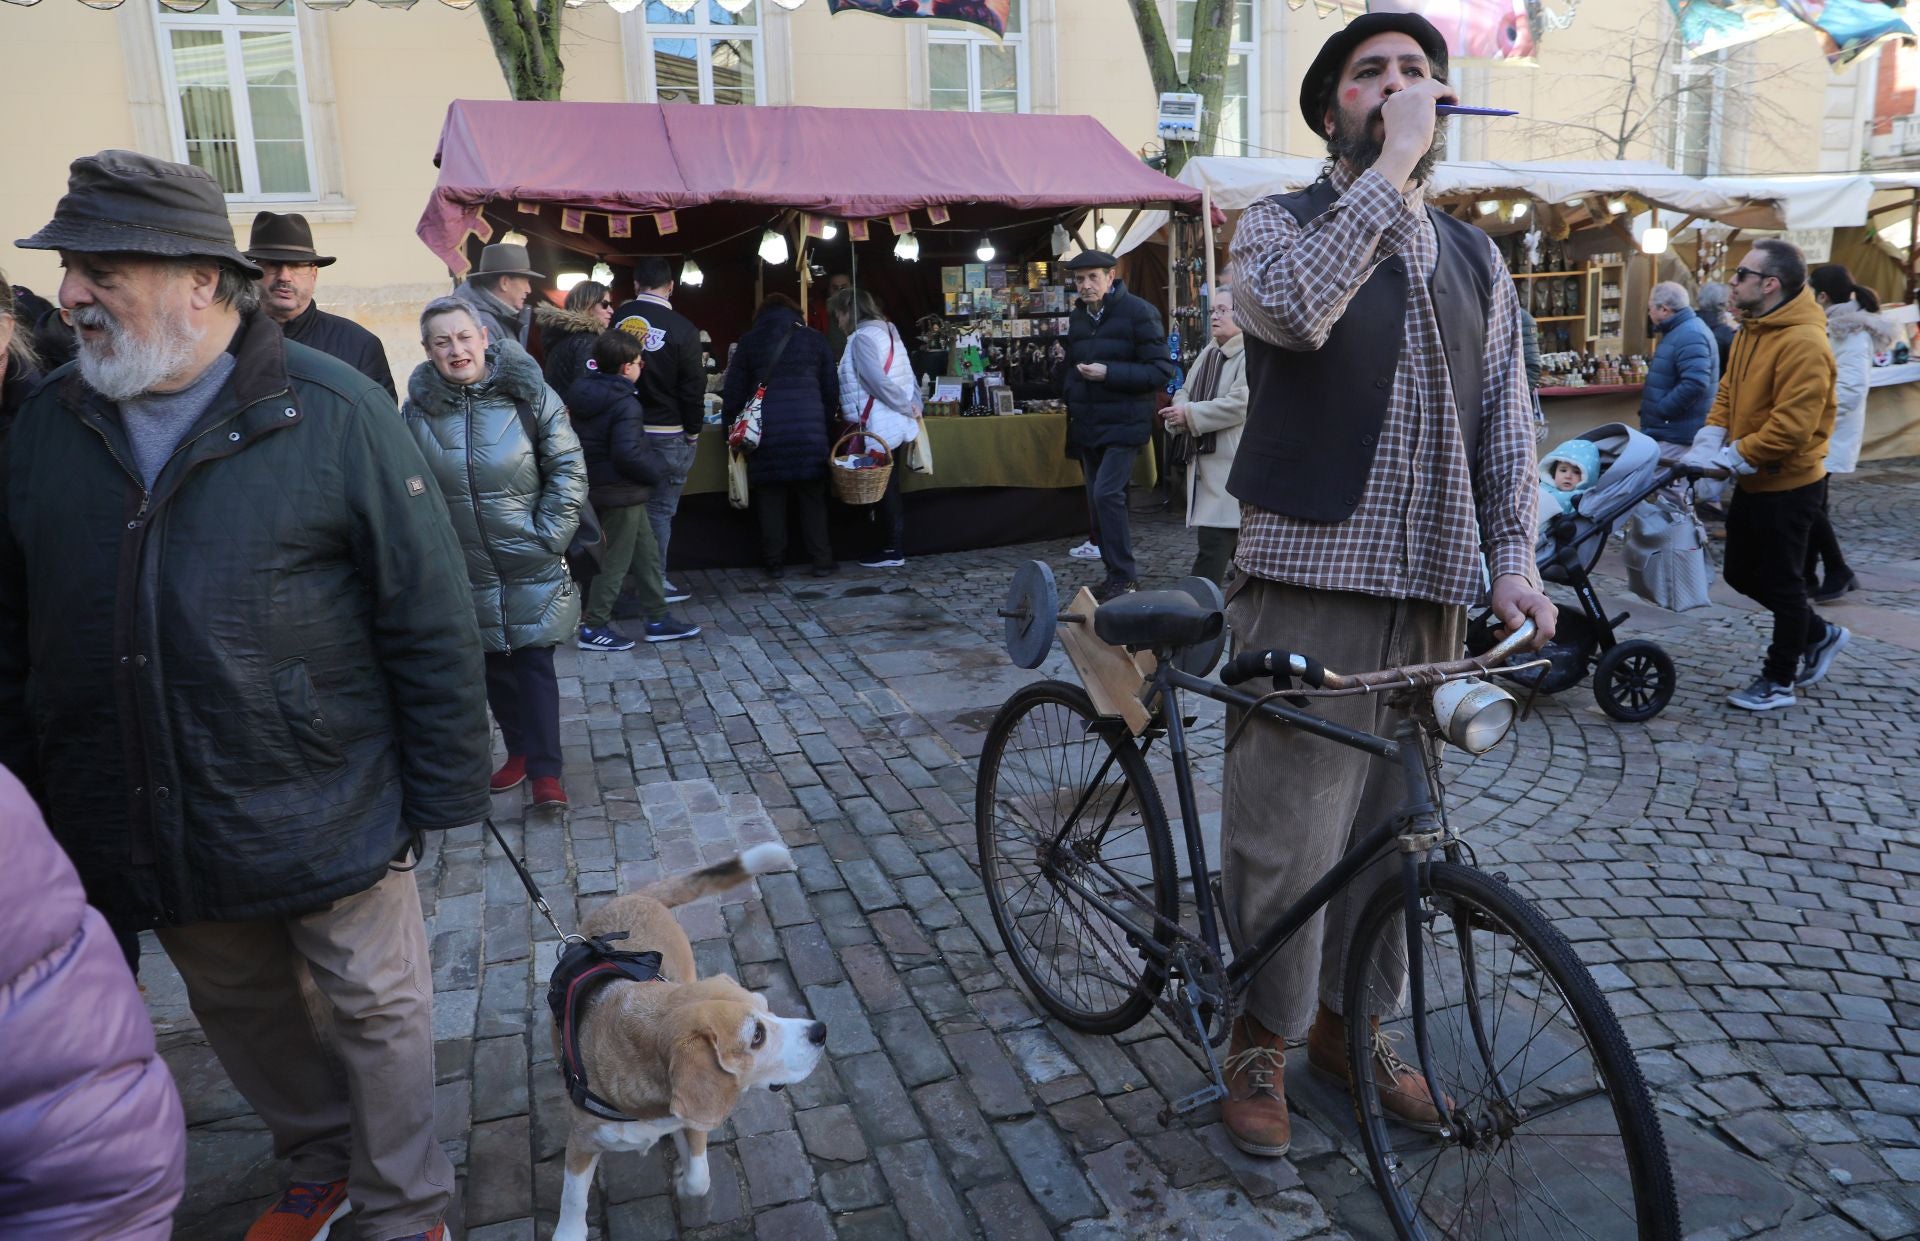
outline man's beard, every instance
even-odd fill
[[[1372,137],[1374,123],[1382,119],[1382,107],[1376,106],[1364,119],[1350,129],[1346,112],[1335,109],[1332,134],[1327,138],[1327,148],[1333,159],[1345,164],[1356,175],[1373,166],[1383,152],[1383,142]],[[1444,153],[1444,128],[1436,123],[1433,142],[1428,151],[1422,155],[1412,171],[1412,180],[1419,183],[1427,182],[1434,166]]]
[[[122,402],[150,391],[187,368],[204,334],[180,318],[164,315],[157,316],[153,333],[144,336],[128,329],[104,309],[93,305],[69,312],[74,326],[101,329],[106,333],[105,341],[90,340],[83,332],[76,335],[77,359],[85,383],[110,401]]]

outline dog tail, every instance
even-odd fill
[[[693,872],[661,880],[643,889],[643,893],[669,907],[675,907],[733,887],[756,875],[796,869],[794,861],[786,846],[776,843],[763,843],[750,847],[733,857]]]

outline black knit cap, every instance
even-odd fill
[[[132,253],[174,258],[204,257],[223,261],[258,279],[261,270],[237,248],[223,192],[217,182],[202,169],[123,150],[108,150],[72,161],[67,192],[58,203],[52,220],[32,237],[15,242],[19,248],[93,253]]]
[[[1396,32],[1410,35],[1422,47],[1435,77],[1446,82],[1448,73],[1448,50],[1444,37],[1426,18],[1414,13],[1369,13],[1359,17],[1328,39],[1306,72],[1301,85],[1299,100],[1302,115],[1312,130],[1323,139],[1327,137],[1323,123],[1328,106],[1341,74],[1354,50],[1370,38],[1383,33]]]

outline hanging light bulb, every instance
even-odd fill
[[[783,235],[771,228],[766,228],[763,232],[758,249],[759,256],[765,262],[771,265],[785,264],[789,257],[789,250],[787,242]]]
[[[1475,205],[1475,209],[1478,214],[1483,216],[1492,214],[1498,210],[1499,204],[1497,200],[1480,200]]]
[[[976,251],[976,255],[979,261],[983,263],[992,261],[997,253],[990,237],[983,237]]]
[[[831,221],[822,221],[820,236],[822,240],[832,240],[836,238],[838,232],[837,225]]]
[[[1056,259],[1065,253],[1071,242],[1071,236],[1061,223],[1056,223],[1053,227],[1051,237],[1051,252]]]
[[[598,262],[591,268],[590,278],[594,282],[609,286],[613,283],[614,274],[610,266],[604,262]]]
[[[525,246],[527,242],[525,235],[517,231],[510,230],[499,238],[499,244],[508,244]]]
[[[1109,223],[1102,223],[1095,230],[1096,247],[1103,251],[1110,251],[1118,237],[1117,227]]]
[[[1618,198],[1608,200],[1607,207],[1609,215],[1616,215],[1625,214],[1628,210],[1626,202]]]
[[[1648,255],[1658,255],[1666,252],[1669,244],[1669,234],[1667,228],[1649,227],[1643,232],[1640,245],[1641,250]]]
[[[1516,201],[1509,206],[1508,213],[1508,219],[1516,222],[1522,219],[1528,214],[1529,204],[1524,201]]]
[[[704,282],[704,272],[692,258],[687,258],[683,264],[679,278],[679,283],[689,287],[700,287]]]
[[[894,256],[897,260],[909,262],[917,262],[920,255],[920,244],[916,234],[909,232],[898,235],[894,249]]]
[[[558,274],[554,282],[557,290],[562,293],[567,293],[588,279],[587,273],[573,271]]]

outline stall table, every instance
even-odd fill
[[[1638,429],[1642,384],[1623,384],[1619,385],[1591,385],[1583,387],[1542,387],[1538,391],[1549,428],[1544,450],[1605,424],[1619,422]]]
[[[1920,455],[1920,363],[1910,362],[1902,365],[1875,368],[1870,372],[1867,416],[1862,449],[1862,460],[1877,460]]]

